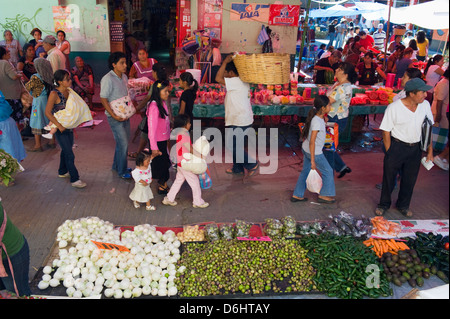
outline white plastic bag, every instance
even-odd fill
[[[308,190],[313,193],[317,193],[319,194],[322,187],[322,179],[318,172],[315,170],[310,170],[310,171],[306,180],[306,185]]]

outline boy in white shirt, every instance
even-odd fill
[[[251,98],[250,88],[249,84],[242,81],[234,64],[232,55],[228,55],[224,60],[216,76],[216,82],[225,85],[227,92],[225,98],[225,116],[226,136],[229,146],[232,138],[233,151],[233,167],[226,170],[226,173],[231,174],[244,175],[244,169],[248,170],[248,176],[253,176],[257,171],[259,167],[259,163],[255,159],[251,158],[243,148],[243,143],[237,143],[237,139],[240,134],[246,135],[253,124],[253,112],[250,98]],[[238,140],[243,142],[243,138]]]
[[[414,187],[418,176],[422,154],[420,146],[421,134],[421,126],[426,116],[433,123],[433,117],[429,102],[425,100],[426,92],[431,88],[424,81],[418,78],[413,78],[405,84],[406,97],[390,104],[386,110],[380,128],[383,132],[383,141],[386,152],[384,159],[383,172],[383,181],[380,201],[375,212],[376,215],[381,216],[390,208],[391,202],[391,195],[395,185],[397,174],[400,170],[402,175],[396,207],[405,217],[412,217],[412,213],[409,207]],[[427,150],[427,161],[433,161],[433,151],[431,142]]]

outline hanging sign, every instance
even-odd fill
[[[297,27],[299,19],[300,11],[300,5],[293,5],[271,4],[270,7],[269,21],[269,25],[295,26]]]
[[[269,14],[270,4],[242,3],[231,3],[230,20],[237,21],[252,21],[257,22],[268,23],[269,18]]]

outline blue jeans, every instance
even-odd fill
[[[225,145],[232,145],[233,149],[232,148],[233,156],[233,173],[243,173],[245,168],[248,170],[254,168],[257,164],[255,159],[248,155],[247,151],[243,148],[244,144],[248,144],[248,142],[241,145],[237,145],[237,138],[236,134],[241,134],[238,132],[242,132],[242,134],[248,133],[247,130],[251,128],[251,125],[247,126],[227,126],[226,134],[227,144]],[[254,145],[255,149],[256,151],[256,145]]]
[[[329,47],[333,45],[333,42],[335,38],[336,33],[334,32],[328,34],[329,40],[329,42],[326,48],[328,49]]]
[[[321,196],[328,196],[332,197],[335,196],[335,187],[333,170],[330,166],[327,160],[323,154],[318,154],[320,155],[315,155],[315,160],[316,166],[322,177],[322,182],[323,184],[320,193]],[[303,168],[299,176],[293,195],[303,199],[306,188],[306,180],[311,169],[311,155],[303,150],[302,149],[303,157]]]
[[[347,166],[344,162],[341,157],[337,151],[331,151],[323,148],[323,152],[330,165],[336,172],[340,172],[346,168]],[[348,118],[339,119],[337,118],[339,117],[335,116],[333,117],[329,117],[329,122],[333,122],[338,123],[338,129],[340,135],[345,129],[348,121]]]
[[[336,36],[335,45],[335,47],[337,50],[340,46],[341,47],[343,48],[344,44],[344,34],[342,33],[338,33]]]
[[[118,121],[111,117],[107,115],[107,119],[113,133],[116,144],[112,169],[116,171],[121,176],[127,173],[128,164],[127,159],[128,145],[130,137],[130,120],[123,121]]]
[[[60,159],[60,166],[59,164],[58,174],[63,175],[69,172],[70,176],[70,182],[73,183],[79,180],[79,174],[77,169],[74,164],[75,158],[73,151],[74,138],[73,131],[65,129],[62,133],[58,130],[55,134],[55,138],[61,148]]]
[[[14,281],[13,280],[9,265],[8,258],[2,259],[3,264],[8,275],[8,277],[0,277],[0,291],[4,286],[4,289],[15,293],[14,283],[15,282],[20,296],[31,296],[31,291],[29,285],[29,267],[30,263],[29,246],[24,236],[24,244],[20,251],[14,255],[10,257],[14,272]]]

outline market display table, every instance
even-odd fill
[[[309,111],[312,107],[312,104],[295,105],[289,104],[281,105],[261,105],[253,104],[252,106],[254,115],[261,116],[291,116],[296,115],[302,117],[306,117]],[[383,114],[387,107],[387,105],[351,105],[350,109],[348,125],[343,133],[339,135],[339,141],[345,143],[350,142],[351,136],[352,123],[355,116],[359,115],[378,114]],[[203,118],[223,118],[225,114],[224,104],[213,105],[211,104],[195,104],[193,112],[194,117]],[[174,115],[178,115],[179,103],[171,103]]]

